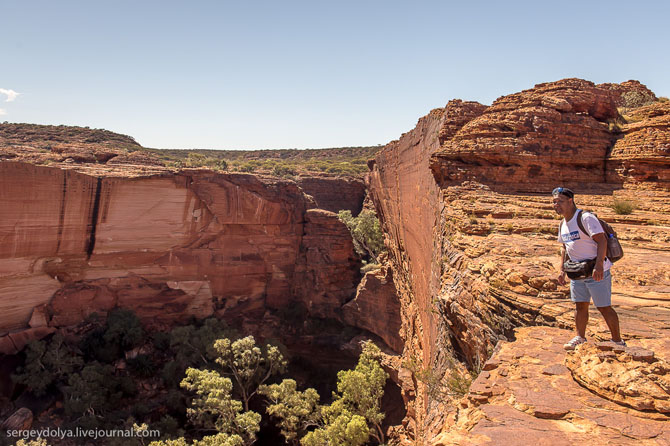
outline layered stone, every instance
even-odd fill
[[[441,149],[434,154],[431,166],[437,180],[441,185],[456,184],[466,180],[475,180],[492,186],[503,185],[522,191],[529,191],[540,186],[549,187],[557,182],[566,183],[584,183],[603,182],[605,178],[605,157],[614,140],[606,121],[618,117],[616,105],[610,93],[590,82],[577,79],[567,79],[561,81],[537,85],[532,89],[499,98],[478,117],[471,120],[450,138],[443,140]]]
[[[133,309],[147,326],[165,326],[215,314],[237,325],[262,318],[268,308],[278,308],[298,300],[309,304],[312,316],[341,318],[340,306],[354,298],[360,274],[349,231],[334,213],[313,208],[315,203],[295,182],[240,174],[221,174],[199,169],[141,177],[103,176],[94,177],[78,171],[8,161],[0,163],[0,203],[5,211],[0,216],[0,233],[4,234],[0,255],[0,329],[2,353],[18,352],[31,339],[40,338],[60,327],[74,326],[93,313],[104,314],[115,306]]]
[[[670,102],[657,102],[650,105],[627,111],[625,118],[629,121],[622,127],[621,136],[615,143],[607,160],[607,172],[609,181],[615,183],[625,183],[634,187],[670,189]]]
[[[663,306],[670,300],[670,278],[664,272],[670,259],[664,254],[670,247],[670,197],[668,189],[650,175],[637,180],[626,173],[615,179],[611,174],[618,152],[612,147],[622,139],[618,129],[623,119],[618,109],[622,92],[636,90],[637,84],[623,85],[619,90],[571,78],[498,99],[491,107],[454,101],[419,121],[416,128],[388,145],[371,164],[371,194],[388,236],[395,281],[401,298],[402,334],[406,341],[401,376],[412,380],[402,387],[409,409],[399,439],[425,445],[449,423],[450,409],[456,402],[451,391],[442,399],[434,386],[447,386],[464,364],[476,371],[490,354],[498,338],[514,339],[514,327],[529,325],[550,325],[573,328],[573,306],[568,299],[568,290],[558,284],[558,220],[551,206],[550,191],[559,184],[574,187],[578,207],[593,211],[615,226],[627,255],[613,268],[615,299],[625,335],[638,339],[641,347],[664,359],[670,357],[670,345],[665,341],[670,315]],[[552,427],[541,420],[565,417],[564,395],[554,392],[554,396],[527,414],[518,415],[513,408],[494,408],[477,414],[486,416],[497,434],[494,444],[512,442],[531,425]],[[588,338],[608,339],[609,331],[597,312],[592,312]],[[536,358],[548,376],[570,374],[565,367]],[[638,206],[631,215],[618,215],[613,209],[614,200],[630,201]],[[476,382],[473,390],[483,402],[501,389]],[[470,434],[445,444],[482,444],[488,440]],[[501,424],[507,418],[520,420],[503,441]],[[519,388],[519,399],[529,400],[540,397]],[[451,126],[444,118],[452,112],[462,117]],[[434,178],[421,176],[427,164]],[[431,206],[435,213],[426,212],[423,206]],[[667,157],[661,154],[658,161],[664,163]]]

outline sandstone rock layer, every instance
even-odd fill
[[[294,182],[242,174],[222,174],[200,169],[184,170],[177,173],[166,171],[143,176],[137,171],[124,178],[122,169],[81,165],[71,169],[5,161],[0,166],[0,228],[0,353],[13,353],[22,349],[29,340],[43,337],[58,328],[76,325],[94,312],[103,314],[115,307],[132,308],[147,325],[159,327],[215,314],[237,325],[262,318],[268,309],[277,309],[301,301],[313,317],[342,318],[341,306],[354,298],[360,277],[359,260],[354,252],[350,233],[333,212],[313,208],[318,204]],[[368,324],[367,329],[388,334],[387,327],[376,328]]]
[[[569,289],[558,284],[558,247],[556,236],[559,221],[551,205],[550,191],[557,186],[569,186],[577,192],[576,203],[580,208],[594,211],[616,228],[627,255],[613,267],[615,303],[625,336],[665,361],[670,357],[670,344],[666,341],[670,324],[670,277],[667,273],[670,256],[670,190],[665,179],[670,160],[665,133],[666,106],[638,82],[598,85],[578,79],[565,79],[499,98],[490,106],[456,100],[420,119],[416,127],[385,147],[371,163],[370,192],[388,238],[395,283],[401,301],[402,333],[405,343],[400,378],[408,410],[399,441],[428,445],[451,425],[449,411],[458,401],[453,392],[435,392],[463,374],[463,365],[474,371],[489,357],[499,339],[515,339],[515,327],[539,324],[571,329],[573,306],[568,299]],[[469,425],[462,444],[503,444],[514,444],[521,437],[544,444],[557,429],[552,419],[567,420],[561,430],[580,429],[579,424],[573,425],[559,385],[551,392],[546,383],[536,389],[519,387],[514,395],[525,402],[517,407],[485,407],[474,416],[462,418],[485,423],[476,431]],[[533,360],[549,373],[560,373],[569,388],[579,387],[563,364],[559,368],[542,356]],[[589,339],[608,340],[609,332],[601,317],[593,310],[588,332]],[[624,216],[613,211],[616,200],[635,203],[634,213]],[[502,389],[482,388],[479,405]],[[609,432],[611,441],[628,445],[624,432]],[[632,97],[640,97],[651,105],[630,106]],[[608,415],[608,408],[602,413],[588,415],[587,420],[599,420]],[[557,432],[559,443],[574,438]],[[546,387],[548,400],[540,404],[540,394]],[[532,400],[538,400],[533,409],[520,408]],[[458,439],[435,444],[461,444]]]

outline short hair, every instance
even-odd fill
[[[567,188],[561,187],[557,187],[552,191],[552,195],[555,196],[560,195],[558,194],[563,195],[569,198],[573,199],[575,195],[573,191]]]

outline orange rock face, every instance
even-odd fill
[[[670,102],[663,102],[649,105],[631,110],[626,116],[629,122],[623,125],[622,136],[615,143],[607,160],[608,173],[608,180],[612,182],[631,183],[637,187],[670,189]]]
[[[348,301],[356,294],[355,286],[360,281],[359,260],[354,254],[351,236],[345,224],[341,222],[333,212],[320,209],[310,209],[305,214],[304,234],[300,245],[300,257],[296,263],[292,282],[292,292],[305,306],[312,315],[323,318],[332,317]],[[286,303],[273,300],[269,304],[278,308]]]
[[[420,119],[415,129],[385,147],[371,163],[370,192],[387,236],[395,283],[401,302],[401,334],[405,342],[400,380],[409,409],[398,440],[419,444],[513,444],[521,437],[540,444],[554,434],[566,444],[575,438],[563,433],[582,428],[581,421],[571,425],[573,419],[560,386],[551,392],[546,383],[537,383],[538,394],[520,387],[514,393],[524,403],[486,408],[484,402],[511,393],[486,381],[486,372],[473,385],[473,400],[483,407],[471,416],[454,412],[458,400],[448,386],[465,365],[474,371],[489,357],[499,339],[514,339],[514,328],[529,325],[548,325],[569,329],[575,327],[568,288],[558,285],[558,219],[551,205],[550,190],[559,185],[575,189],[577,207],[594,211],[616,228],[627,255],[613,267],[614,297],[624,336],[666,361],[670,356],[670,345],[667,341],[670,315],[665,307],[670,300],[670,276],[666,273],[670,258],[670,192],[665,177],[670,157],[665,148],[665,103],[617,109],[630,102],[629,91],[650,99],[638,82],[600,86],[576,78],[546,84],[498,99],[491,107],[456,100]],[[527,355],[550,374],[570,374],[563,364],[559,367],[534,343]],[[609,340],[609,332],[600,315],[593,310],[587,335],[591,339]],[[603,419],[609,428],[622,419],[618,403],[600,413],[584,415],[590,421]],[[637,205],[631,215],[618,215],[612,206],[617,199]],[[548,335],[546,343],[555,343],[557,355],[563,342],[572,337],[567,331],[555,340]],[[621,429],[607,432],[614,441],[627,444]],[[558,430],[549,419],[565,420],[566,427]],[[564,377],[570,388],[579,387],[571,376]],[[643,429],[647,425],[642,421],[629,429]],[[599,397],[596,407],[608,400]],[[464,421],[454,428],[454,420]]]
[[[562,81],[538,85],[532,89],[499,98],[478,117],[471,120],[451,137],[443,140],[441,149],[434,154],[431,166],[439,183],[443,184],[474,180],[494,185],[511,183],[514,189],[531,191],[541,183],[548,187],[556,181],[575,183],[603,181],[605,175],[604,160],[613,141],[613,135],[609,132],[606,120],[614,118],[618,115],[614,101],[608,91],[597,87],[592,83],[576,79],[568,79]]]
[[[117,306],[133,309],[146,324],[162,326],[214,314],[237,323],[261,318],[266,310],[297,301],[305,302],[314,316],[339,318],[341,306],[355,297],[360,268],[347,227],[331,212],[311,208],[316,204],[294,182],[274,179],[260,179],[252,175],[218,174],[204,170],[185,170],[175,174],[165,171],[155,175],[123,177],[121,170],[80,165],[71,170],[7,161],[0,163],[0,205],[5,210],[0,216],[0,233],[4,238],[0,250],[0,345],[4,354],[18,351],[31,339],[42,337],[58,328],[77,324],[93,312],[103,313]]]
[[[341,210],[350,210],[354,216],[358,215],[362,209],[364,200],[366,193],[366,187],[364,181],[357,179],[346,179],[315,177],[302,177],[296,180],[298,184],[306,193],[314,198],[316,207],[337,213]]]
[[[400,303],[398,299],[392,276],[393,272],[390,266],[385,266],[380,269],[366,273],[358,287],[355,299],[345,304],[342,308],[344,321],[349,325],[364,328],[382,338],[388,346],[398,353],[403,351],[403,341],[400,337],[401,322],[400,317]]]
[[[610,380],[590,384],[600,389],[618,379],[621,393],[638,393],[639,400],[650,397],[643,382],[646,378],[642,369],[649,368],[650,364],[617,357],[601,360],[594,348],[580,348],[566,359],[566,355],[561,342],[573,334],[564,330],[546,327],[529,327],[517,330],[515,342],[502,344],[473,383],[467,396],[454,407],[441,433],[428,442],[434,446],[459,445],[517,445],[521,443],[563,445],[597,442],[626,445],[653,445],[664,444],[670,440],[666,417],[657,413],[633,409],[596,396],[587,388],[581,387],[581,381],[573,379],[573,374],[587,373],[594,377],[604,370],[596,364],[609,363],[613,373],[617,368],[621,376],[599,375],[600,379]],[[585,365],[589,361],[591,366],[573,368],[575,362]],[[657,365],[656,371],[666,367]]]
[[[566,363],[576,381],[593,392],[607,399],[638,410],[654,411],[670,415],[670,364],[661,359],[655,358],[655,352],[638,347],[628,347],[613,351],[612,347],[601,349],[589,344],[580,346],[576,352],[571,352],[566,359]]]

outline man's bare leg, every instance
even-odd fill
[[[620,333],[620,329],[618,316],[615,310],[610,306],[605,307],[599,307],[598,309],[604,318],[606,322],[611,333],[612,339],[613,341],[617,342],[621,341]]]
[[[586,338],[585,333],[589,317],[589,302],[576,302],[575,315],[575,322],[577,334],[583,338]]]

